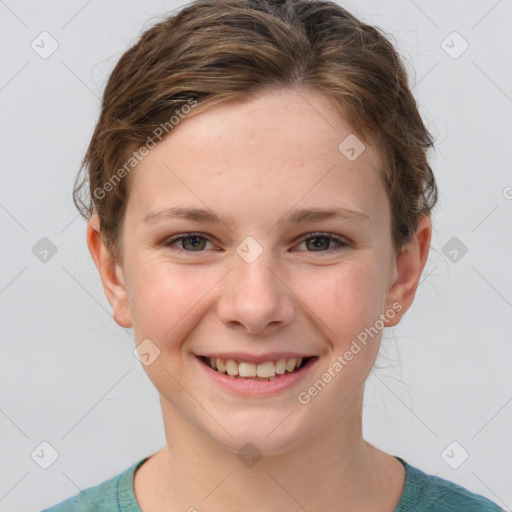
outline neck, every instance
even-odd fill
[[[152,505],[143,508],[144,501],[139,500],[143,512],[157,510],[193,510],[228,511],[235,510],[276,512],[284,510],[335,510],[340,511],[393,510],[401,493],[401,485],[390,488],[390,481],[399,477],[404,478],[403,468],[397,460],[372,446],[362,438],[361,414],[362,410],[362,389],[359,397],[355,397],[358,407],[347,408],[339,414],[339,418],[314,436],[308,437],[282,453],[241,461],[233,450],[229,449],[196,428],[174,411],[170,404],[161,398],[167,445],[155,455],[151,483]],[[389,508],[382,508],[388,499]]]

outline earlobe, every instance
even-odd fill
[[[101,238],[100,223],[99,215],[93,214],[88,222],[86,235],[87,243],[91,256],[100,274],[104,290],[107,298],[112,308],[114,320],[121,326],[127,328],[132,327],[132,322],[128,299],[128,295],[122,268],[112,257],[108,249]]]
[[[401,318],[412,304],[421,278],[422,273],[428,257],[432,232],[432,226],[430,217],[423,215],[418,220],[416,231],[409,241],[405,243],[400,253],[396,258],[394,272],[394,279],[388,291],[385,302],[385,312],[391,307],[400,313],[386,322],[386,327],[390,327],[398,324]]]

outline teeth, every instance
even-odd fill
[[[233,360],[227,360],[226,363],[226,370],[229,376],[234,376],[238,375],[238,368],[239,366],[237,362]]]
[[[288,372],[292,372],[295,369],[296,365],[296,358],[292,358],[286,361],[286,368]]]
[[[219,372],[224,373],[226,372],[226,366],[224,360],[216,358],[216,364],[217,368],[216,368]],[[212,367],[213,369],[213,364]]]
[[[221,373],[226,373],[231,376],[238,376],[244,378],[266,378],[272,380],[276,375],[282,375],[288,372],[292,372],[302,364],[303,358],[299,358],[281,359],[274,361],[268,361],[257,364],[249,362],[238,362],[234,360],[224,360],[220,358],[207,358],[211,368]]]
[[[240,362],[238,366],[238,374],[242,377],[256,377],[257,373],[257,371],[256,364],[252,363],[244,362]]]
[[[274,377],[275,375],[275,366],[273,362],[272,361],[268,361],[263,363],[258,364],[256,368],[258,378],[259,377]],[[240,367],[241,369],[241,364]]]
[[[286,361],[285,359],[280,359],[276,362],[275,369],[276,373],[281,375],[285,373],[287,368]]]

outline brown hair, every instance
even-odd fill
[[[361,22],[336,3],[329,0],[196,0],[143,33],[137,43],[123,54],[110,76],[104,92],[100,116],[74,185],[73,199],[82,216],[87,219],[94,213],[99,214],[102,237],[114,258],[122,258],[120,235],[129,189],[128,161],[132,167],[137,164],[137,153],[164,126],[167,134],[172,113],[183,119],[224,101],[248,99],[256,93],[279,88],[304,88],[323,93],[363,141],[377,144],[385,167],[381,176],[390,201],[392,221],[391,234],[394,248],[397,253],[414,232],[421,214],[429,215],[437,200],[437,186],[425,152],[434,143],[424,124],[408,85],[405,68],[396,50],[379,29]],[[198,106],[189,115],[191,101]],[[83,168],[89,169],[84,177],[80,177]]]

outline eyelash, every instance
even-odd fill
[[[316,238],[325,238],[340,244],[334,250],[329,249],[322,251],[305,251],[312,253],[329,253],[333,251],[338,251],[351,245],[341,238],[326,233],[316,232],[304,238],[300,242],[300,244],[306,241]],[[173,251],[179,252],[196,253],[204,252],[204,250],[198,251],[189,251],[185,249],[179,248],[173,244],[187,238],[201,238],[211,242],[208,238],[198,233],[187,233],[185,234],[179,235],[165,241],[163,245]]]

